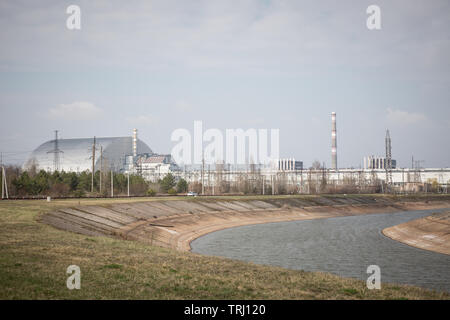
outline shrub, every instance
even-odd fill
[[[78,189],[74,192],[74,196],[80,198],[85,197],[85,195],[86,195],[84,190],[82,189]]]
[[[152,197],[156,195],[156,191],[150,188],[149,190],[148,188],[147,195],[151,197]]]
[[[201,194],[202,188],[202,184],[199,182],[193,182],[191,185],[191,191],[195,192],[199,194]]]
[[[180,193],[187,192],[188,186],[188,184],[186,180],[184,179],[180,179],[177,185],[177,192]]]
[[[177,191],[173,188],[171,188],[168,190],[168,194],[171,195],[176,195],[177,193]]]
[[[163,192],[168,192],[168,190],[172,188],[176,185],[175,178],[171,173],[168,173],[160,182],[161,188]]]

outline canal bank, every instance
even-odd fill
[[[60,209],[43,215],[39,220],[58,228],[88,235],[106,235],[123,239],[134,240],[159,246],[173,248],[184,251],[189,251],[191,241],[206,234],[220,230],[239,226],[277,222],[307,220],[391,212],[445,208],[450,208],[450,197],[441,195],[431,196],[400,196],[370,195],[322,195],[318,196],[299,196],[221,197],[167,200],[157,200],[114,204],[99,206],[78,206]]]
[[[390,227],[383,230],[384,235],[392,239],[417,248],[428,250],[444,254],[450,255],[450,211],[437,213],[432,215]]]

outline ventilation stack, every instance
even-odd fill
[[[392,153],[391,140],[389,130],[386,130],[385,144],[386,152],[386,166],[385,164],[386,172],[386,184],[389,186],[393,185],[392,184]]]
[[[133,157],[136,157],[137,155],[137,129],[133,129]]]
[[[333,170],[337,170],[337,141],[336,122],[336,113],[334,112],[331,113],[332,123],[332,134],[331,132],[332,142],[331,150],[332,158],[332,163],[331,167]]]

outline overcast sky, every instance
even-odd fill
[[[359,167],[365,155],[383,155],[385,130],[391,129],[393,156],[401,167],[410,167],[412,154],[428,167],[450,167],[450,161],[450,30],[450,4],[449,0],[417,1],[410,0],[298,1],[229,0],[179,1],[23,1],[0,1],[0,151],[7,162],[23,160],[27,153],[45,141],[53,138],[53,130],[58,129],[62,138],[121,136],[131,135],[133,127],[139,128],[139,136],[156,152],[169,154],[174,144],[170,139],[171,132],[179,127],[193,130],[193,120],[202,120],[204,128],[280,128],[280,155],[304,161],[307,167],[316,159],[331,166],[331,111],[337,112],[339,167]],[[369,31],[366,26],[367,8],[371,3],[381,7],[382,30]],[[66,9],[71,3],[81,7],[81,30],[68,30]]]

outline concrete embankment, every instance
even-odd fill
[[[347,216],[364,214],[440,208],[450,208],[450,197],[413,198],[363,195],[353,195],[351,196],[306,196],[274,197],[212,198],[195,198],[183,200],[151,200],[144,202],[119,203],[102,206],[90,205],[61,209],[46,214],[41,217],[42,221],[58,228],[88,235],[105,235],[140,241],[154,245],[173,248],[181,250],[190,250],[190,242],[194,239],[210,232],[232,227],[253,224]]]
[[[437,213],[427,217],[415,220],[398,225],[387,228],[383,230],[383,234],[390,238],[415,247],[432,251],[445,254],[450,255],[450,211],[448,212]]]

